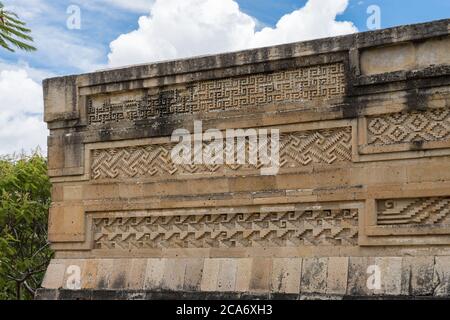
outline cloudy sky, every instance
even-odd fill
[[[382,28],[398,25],[422,22],[450,17],[450,1],[444,0],[224,0],[18,0],[0,0],[8,9],[16,12],[32,29],[38,51],[34,53],[17,52],[12,54],[0,48],[0,155],[30,150],[39,145],[45,151],[47,131],[42,119],[43,108],[41,80],[48,77],[89,72],[105,68],[250,48],[345,34],[368,30],[368,8],[373,5],[380,7]]]

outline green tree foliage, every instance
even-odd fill
[[[50,204],[50,182],[47,175],[47,160],[37,152],[30,156],[10,157],[0,158],[0,299],[32,299],[35,291],[40,286],[44,272],[50,260],[52,254],[47,241],[47,229],[48,211]]]
[[[0,46],[9,51],[14,52],[13,46],[22,50],[27,51],[34,51],[37,49],[31,45],[26,42],[32,42],[33,38],[30,36],[31,30],[27,28],[25,23],[19,19],[18,15],[13,12],[4,9],[4,5],[0,1]]]

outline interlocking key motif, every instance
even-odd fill
[[[92,99],[88,99],[88,121],[90,125],[111,123],[123,121],[133,121],[149,119],[171,114],[202,113],[217,111],[236,110],[273,104],[309,101],[320,99],[324,100],[343,97],[345,93],[344,63],[334,63],[298,68],[298,69],[236,77],[232,78],[203,81],[181,86],[160,88],[157,92],[149,92],[142,96],[130,100],[112,103],[110,99],[94,103]]]
[[[166,248],[198,248],[261,247],[291,247],[317,245],[357,245],[358,231],[358,209],[333,209],[329,210],[304,210],[290,211],[220,214],[145,216],[133,216],[129,214],[121,217],[94,218],[94,249],[143,249]]]

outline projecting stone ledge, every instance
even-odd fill
[[[370,298],[375,299],[385,298],[408,299],[445,298],[450,296],[450,257],[423,257],[333,257],[311,258],[271,258],[267,257],[247,258],[209,258],[117,259],[53,260],[43,284],[44,289],[40,290],[38,295],[39,299],[117,299],[121,298],[134,299],[265,299],[346,299]],[[73,274],[67,274],[65,270],[71,270],[71,266],[80,266],[81,283],[73,283]],[[78,290],[68,290],[74,286],[78,286]]]
[[[70,299],[245,298],[286,299],[321,298],[450,298],[450,19],[351,35],[224,54],[151,64],[50,79],[44,82],[45,118],[50,130],[48,142],[49,174],[53,185],[49,224],[49,239],[55,254],[36,298]],[[205,137],[213,131],[220,136],[241,128],[243,133],[232,137],[232,145],[218,143],[225,150],[232,150],[230,158],[264,153],[260,143],[254,151],[248,146],[255,133],[269,132],[268,141],[279,137],[279,166],[275,174],[262,174],[264,162],[222,163],[179,163],[171,157],[178,146],[171,138],[172,132],[182,128],[190,132],[200,127],[203,139],[191,156],[202,158],[209,144]],[[244,147],[234,148],[235,139],[244,136]]]

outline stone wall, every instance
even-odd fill
[[[49,228],[49,239],[56,254],[47,271],[39,298],[73,298],[252,297],[279,298],[326,297],[330,298],[392,296],[415,297],[450,297],[450,55],[450,19],[435,22],[239,52],[109,70],[88,74],[49,79],[44,82],[45,100],[45,119],[51,132],[48,141],[49,173],[53,184]],[[174,146],[171,136],[174,129],[185,128],[193,132],[194,122],[202,120],[203,131],[210,129],[278,129],[280,133],[280,167],[277,175],[261,175],[260,164],[176,164],[170,156]],[[380,286],[369,283],[379,275]]]

